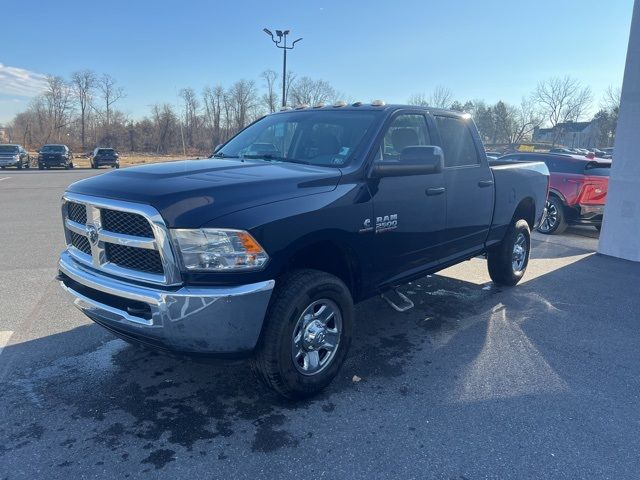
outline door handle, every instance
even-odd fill
[[[426,188],[426,194],[429,196],[433,196],[442,194],[446,191],[445,187],[434,187],[430,188]]]
[[[494,185],[494,181],[492,180],[482,180],[478,182],[478,186],[481,187],[489,187]]]

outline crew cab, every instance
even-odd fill
[[[550,187],[548,200],[546,206],[547,213],[544,221],[538,226],[538,231],[545,234],[559,234],[565,231],[568,225],[591,225],[600,231],[608,188],[611,161],[599,158],[589,158],[579,155],[550,154],[540,153],[514,153],[500,159],[526,161],[541,161],[546,164],[550,172]]]
[[[479,255],[487,255],[490,278],[502,285],[516,285],[526,271],[531,246],[530,231],[542,219],[548,186],[548,171],[544,163],[498,161],[490,168],[475,125],[469,117],[452,111],[379,103],[291,108],[259,119],[216,150],[213,158],[140,166],[82,180],[69,186],[63,197],[62,212],[67,248],[60,256],[58,277],[76,306],[97,323],[130,342],[194,356],[248,356],[262,381],[288,399],[312,395],[330,383],[345,359],[356,327],[367,328],[355,322],[353,304],[381,293],[394,308],[402,311],[412,307],[411,301],[395,289],[402,284]]]
[[[42,147],[38,153],[38,167],[41,171],[46,168],[48,169],[52,167],[62,167],[66,169],[70,169],[74,167],[72,159],[73,159],[73,155],[68,146],[59,144],[47,144]]]
[[[103,166],[109,166],[113,168],[119,168],[119,154],[112,148],[95,148],[91,155],[90,161],[90,165],[92,169],[97,169]]]
[[[13,144],[0,144],[0,168],[5,169],[5,168],[14,166],[18,169],[26,168],[30,168],[30,157],[28,153],[21,145]]]

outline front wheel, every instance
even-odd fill
[[[351,295],[345,284],[335,276],[315,270],[299,270],[286,275],[278,282],[265,319],[265,325],[252,362],[253,369],[261,381],[281,395],[290,399],[303,398],[316,394],[327,386],[337,374],[346,357],[351,341],[353,326],[353,303]]]
[[[489,250],[487,258],[489,274],[494,283],[507,286],[515,286],[523,277],[527,267],[529,259],[531,244],[531,239],[529,225],[525,220],[519,220],[510,226],[502,242]]]

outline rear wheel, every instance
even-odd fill
[[[44,165],[40,163],[38,163],[38,168],[39,170],[43,170],[44,169]]]
[[[546,215],[542,223],[538,227],[538,231],[545,234],[558,234],[562,233],[566,230],[567,226],[564,209],[564,206],[561,200],[555,196],[549,196],[546,205]]]
[[[530,231],[528,223],[524,220],[519,220],[510,226],[502,242],[489,250],[487,255],[489,273],[491,278],[496,284],[508,286],[514,286],[522,279],[528,265],[531,243]]]
[[[353,326],[353,302],[349,291],[345,284],[335,276],[315,270],[299,270],[287,275],[280,280],[272,298],[261,337],[252,362],[253,369],[261,381],[284,397],[292,399],[308,397],[317,393],[327,386],[337,374],[346,357],[351,341]]]
[[[17,169],[20,170],[23,168],[23,164],[22,161],[19,161],[17,165]]]

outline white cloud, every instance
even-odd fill
[[[7,66],[0,63],[0,94],[11,95],[15,95],[29,97],[35,96],[43,92],[46,88],[46,75],[20,68]]]

